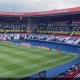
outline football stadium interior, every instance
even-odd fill
[[[28,79],[36,78],[36,80],[39,78],[41,79],[48,78],[55,79],[56,75],[58,79],[67,79],[76,78],[80,77],[80,7],[75,7],[77,8],[70,8],[58,10],[45,11],[39,12],[23,13],[22,11],[21,13],[17,12],[6,12],[0,11],[0,77],[20,77],[20,80],[23,79],[25,80]],[[53,77],[48,77],[51,76]]]

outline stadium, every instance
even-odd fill
[[[55,79],[56,76],[59,79],[69,79],[76,78],[80,77],[80,7],[74,7],[76,8],[71,8],[56,10],[47,11],[35,12],[28,13],[20,12],[6,12],[0,11],[0,77],[8,77],[10,78],[19,77],[20,80],[25,79],[23,80],[30,79],[42,79],[46,78]]]

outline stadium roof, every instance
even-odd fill
[[[76,7],[74,8],[69,8],[57,10],[44,11],[38,12],[27,12],[29,13],[25,12],[8,12],[0,11],[0,15],[4,15],[13,16],[32,16],[45,15],[57,14],[64,13],[69,13],[76,12],[80,12],[80,7]]]

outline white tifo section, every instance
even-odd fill
[[[1,36],[3,39],[2,33]]]
[[[2,37],[0,35],[0,40],[2,40]]]
[[[55,38],[55,36],[51,35],[49,35],[51,36],[47,38],[46,41],[50,41],[50,40]]]
[[[72,39],[68,40],[65,42],[71,44],[75,41],[71,41]]]
[[[74,41],[68,40],[66,43],[72,44]]]
[[[15,33],[14,40],[18,39],[17,38],[17,35]]]
[[[77,44],[80,40],[80,38],[76,40],[73,44]]]
[[[30,39],[31,38],[33,34],[32,34],[26,39]]]
[[[3,37],[3,40],[6,40],[6,37]]]
[[[0,40],[2,40],[2,37],[0,33]]]
[[[35,35],[33,33],[32,38],[33,39]]]
[[[65,37],[64,40],[65,38],[65,44],[67,40],[68,41],[71,37]]]
[[[14,38],[15,40],[20,38],[20,34],[15,34]]]
[[[55,37],[60,41],[64,40],[64,38],[60,37]]]
[[[24,39],[28,38],[26,36],[26,35],[26,33]]]
[[[55,38],[60,39],[62,37],[57,37]]]
[[[16,39],[19,39],[20,38],[20,34],[16,34]]]
[[[62,41],[65,39],[63,38],[58,39],[61,41]]]
[[[6,37],[10,40],[12,39],[8,36]]]
[[[4,34],[6,38],[9,38],[7,39],[11,40],[10,36],[8,34]]]
[[[50,40],[55,38],[49,37],[45,40],[47,41],[51,41]]]

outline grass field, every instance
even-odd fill
[[[43,70],[47,70],[60,65],[67,63],[74,60],[79,57],[78,55],[66,53],[58,52],[50,50],[46,50],[38,48],[30,47],[22,46],[17,44],[9,43],[4,43],[0,42],[0,77],[21,77],[28,76]]]

